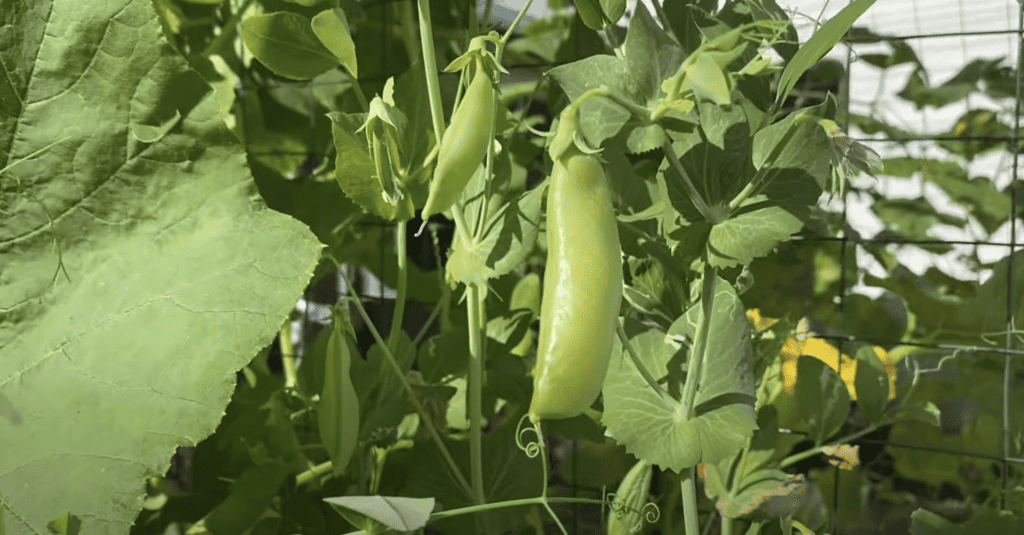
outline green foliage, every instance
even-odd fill
[[[797,406],[801,415],[802,423],[806,426],[815,445],[820,445],[839,431],[849,410],[850,396],[838,373],[820,360],[803,355],[798,360],[796,395]]]
[[[47,522],[68,511],[80,520],[85,533],[123,532],[139,512],[143,479],[164,473],[173,447],[197,442],[214,430],[230,395],[234,374],[271,340],[311,276],[321,247],[309,231],[292,219],[266,209],[253,184],[241,148],[222,122],[214,94],[173,50],[159,45],[159,29],[149,2],[93,5],[96,18],[65,21],[73,31],[44,37],[45,22],[32,13],[39,8],[69,13],[49,2],[21,7],[4,2],[1,10],[23,30],[41,36],[4,52],[15,85],[7,85],[0,137],[7,140],[0,198],[6,221],[0,245],[4,274],[0,284],[0,362],[0,390],[23,420],[0,435],[0,489],[10,533],[47,532]],[[110,85],[82,55],[51,52],[54,48],[91,51],[116,60],[119,83]],[[131,125],[160,128],[159,135],[133,137],[125,131]],[[38,89],[50,95],[30,107],[21,105]],[[58,13],[49,22],[63,24]]]
[[[302,80],[312,78],[341,63],[342,58],[349,59],[342,44],[329,41],[334,50],[327,48],[320,34],[339,30],[341,25],[339,20],[330,25],[326,16],[311,20],[297,13],[280,12],[248,18],[242,22],[241,33],[247,48],[258,59],[276,74],[296,80]]]
[[[807,43],[803,44],[787,65],[781,76],[777,93],[777,102],[783,102],[795,86],[800,77],[838,43],[859,17],[874,4],[876,0],[854,0],[841,11],[818,28]]]
[[[615,345],[604,389],[604,413],[602,419],[613,439],[626,446],[628,452],[661,466],[678,471],[700,462],[713,463],[738,451],[755,428],[753,379],[751,373],[751,351],[747,332],[749,325],[739,305],[739,300],[727,282],[719,280],[707,343],[708,352],[692,418],[682,413],[682,403],[670,397],[659,396],[636,371],[635,365],[624,355],[621,343]],[[658,331],[648,331],[631,340],[645,366],[652,370],[662,370],[681,347]],[[699,304],[691,308],[668,329],[668,337],[692,340],[702,313]]]
[[[0,49],[7,82],[0,90],[0,452],[0,533],[230,534],[388,532],[424,529],[447,533],[542,533],[571,510],[546,499],[574,495],[575,532],[598,531],[601,516],[616,530],[637,524],[649,497],[663,513],[654,529],[678,534],[693,479],[678,477],[702,462],[703,489],[718,513],[749,533],[821,532],[831,516],[853,525],[870,505],[846,498],[859,491],[875,497],[892,482],[866,461],[851,478],[799,465],[890,423],[895,442],[1001,455],[1004,356],[981,348],[1022,337],[1006,316],[1023,317],[1022,276],[1020,253],[986,266],[975,254],[964,258],[993,276],[980,285],[931,268],[917,276],[883,243],[866,242],[837,216],[817,206],[825,189],[844,195],[848,177],[858,172],[931,182],[968,212],[954,217],[922,198],[888,200],[875,190],[860,190],[886,228],[873,239],[929,239],[936,226],[978,223],[990,236],[1007,224],[1013,204],[994,176],[972,176],[965,164],[994,151],[1017,151],[1002,106],[1016,95],[1013,69],[997,58],[974,60],[942,84],[931,81],[911,43],[851,27],[873,0],[855,0],[801,45],[787,13],[773,0],[667,2],[653,13],[639,3],[622,32],[623,0],[548,2],[577,8],[504,31],[494,20],[473,19],[464,0],[431,0],[427,19],[418,21],[417,3],[299,0],[90,0],[0,1],[7,46]],[[580,187],[578,202],[544,201],[553,162],[575,149],[609,179],[610,227],[621,238],[612,269],[622,339],[584,328],[573,341],[611,341],[612,359],[599,397],[576,417],[544,422],[545,455],[532,458],[515,424],[531,404],[538,367],[536,329],[574,299],[583,318],[597,312],[598,276],[591,261],[566,295],[543,295],[559,275],[544,263],[573,246],[583,261],[594,255],[593,214],[584,210],[566,248],[552,240],[544,216],[583,207],[596,190]],[[989,97],[946,126],[939,156],[885,158],[838,128],[835,98],[799,110],[815,79],[844,75],[821,59],[850,30],[857,41],[883,43],[887,50],[859,57],[876,69],[913,69],[899,95],[919,109],[945,107],[977,94]],[[465,107],[468,129],[448,128],[450,149],[474,144],[468,184],[420,240],[414,237],[440,158],[438,132],[465,88],[439,67],[482,66],[492,75],[493,105]],[[973,501],[1019,510],[1019,480],[1000,490],[994,461],[888,447],[896,474],[932,484],[952,483]],[[1018,518],[979,507],[965,524],[952,524],[922,509],[912,514],[912,534],[1017,532]],[[340,264],[361,283],[375,277],[395,294],[339,296],[333,283]],[[850,115],[850,128],[900,139],[923,135],[872,116]],[[863,282],[885,290],[876,300],[849,291],[864,252],[880,263],[886,275],[863,274]],[[597,515],[601,488],[620,489],[623,519]],[[270,345],[286,320],[300,319],[302,340],[280,339],[281,356]],[[981,346],[956,352],[910,349],[910,341]],[[551,392],[580,391],[585,376],[559,379]],[[579,115],[574,129],[553,120],[568,106]],[[794,330],[812,324],[815,344],[801,344]],[[833,237],[840,231],[854,243],[788,239]],[[548,142],[530,128],[565,131]],[[768,61],[767,47],[781,55],[785,66]],[[789,451],[809,439],[813,452]],[[829,506],[837,486],[845,503]],[[1024,426],[1011,411],[1010,429]],[[851,387],[859,410],[850,414]]]
[[[345,315],[336,315],[332,324],[332,329],[327,348],[324,371],[324,382],[317,411],[319,432],[330,457],[336,475],[342,473],[346,468],[356,447],[360,426],[358,397],[353,387],[350,370],[353,357],[347,333],[351,328]]]

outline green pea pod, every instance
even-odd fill
[[[609,513],[607,535],[625,535],[639,532],[642,528],[644,517],[643,511],[647,501],[653,470],[652,464],[644,460],[639,460],[622,480],[615,495],[614,505]]]
[[[598,157],[583,152],[573,143],[556,159],[549,187],[547,205],[547,258],[543,289],[537,362],[534,372],[534,390],[529,412],[532,421],[574,417],[586,410],[598,398],[607,369],[618,319],[623,286],[620,242],[611,196],[611,186]]]
[[[452,206],[459,197],[485,156],[491,140],[494,118],[494,107],[495,97],[489,75],[482,67],[482,63],[478,60],[476,71],[448,128],[443,134],[433,178],[422,214],[424,220],[434,214],[443,212]]]
[[[525,276],[518,282],[514,288],[510,299],[509,310],[526,309],[532,311],[531,320],[539,312],[540,306],[540,280],[537,274],[531,273]],[[519,356],[526,356],[533,341],[533,330],[527,330],[522,340],[512,349],[512,353]]]

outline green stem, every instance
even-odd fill
[[[563,535],[567,535],[567,532],[560,520],[551,508],[550,503],[557,500],[547,498],[548,484],[549,476],[547,463],[548,457],[542,431],[539,422],[533,422],[536,429],[538,440],[537,444],[542,462],[542,493],[539,499],[552,518],[560,529]]]
[[[420,418],[421,425],[425,425],[431,437],[437,446],[452,473],[467,494],[472,495],[472,489],[461,472],[442,440],[429,415],[416,395],[390,350],[380,335],[359,299],[356,297],[351,300],[355,303],[360,314],[378,345],[383,349],[385,358],[398,378],[403,388],[409,396]],[[339,270],[339,274],[344,278],[349,288],[354,288],[343,272]]]
[[[697,191],[691,179],[675,153],[670,140],[666,139],[663,144],[663,150],[668,158],[671,165],[681,177],[684,185],[694,205],[707,221],[715,221],[710,208]]]
[[[443,104],[440,92],[434,48],[432,25],[430,19],[430,5],[429,0],[417,0],[420,35],[420,40],[433,125],[437,145],[441,142],[445,128],[445,121],[443,115]]]
[[[498,49],[498,53],[496,56],[500,64],[500,55],[503,50],[504,44],[506,44],[519,24],[531,5],[533,0],[527,0],[526,4],[525,4],[500,40],[501,44]],[[488,0],[488,9],[491,4],[491,0]]]
[[[310,468],[296,476],[296,487],[308,484],[333,471],[333,466],[331,461],[327,461]]]
[[[429,229],[431,237],[435,259],[439,267],[437,271],[442,293],[440,302],[442,307],[441,311],[440,330],[443,332],[451,330],[452,326],[450,316],[451,290],[445,279],[442,268],[444,267],[441,261],[437,230],[435,226],[430,226]]]
[[[772,165],[776,162],[782,151],[796,132],[796,128],[802,120],[803,114],[793,120],[784,135],[774,147],[768,157],[762,164],[751,180],[735,198],[729,202],[728,206],[730,211],[732,211],[739,207],[749,196],[755,194],[771,182],[761,183],[764,179]]]
[[[733,535],[734,529],[734,524],[733,519],[723,515],[720,517],[721,521],[721,528],[720,535]]]
[[[419,346],[429,329],[429,328],[438,317],[444,305],[444,300],[440,299],[435,305],[427,319],[412,342],[412,347],[419,347]],[[442,278],[441,283],[447,286]]]
[[[695,467],[691,467],[683,471],[681,478],[681,485],[682,503],[684,512],[685,535],[699,535],[699,512],[697,508],[695,477]]]
[[[653,374],[649,371],[637,355],[628,338],[621,323],[617,323],[617,333],[623,345],[630,357],[636,367],[650,387],[663,399],[670,400],[671,398],[667,392],[661,388]]]
[[[538,498],[530,498],[497,502],[480,506],[473,506],[435,513],[430,516],[431,520],[435,520],[496,509],[548,503],[567,503],[601,505],[605,503],[601,500],[582,498]]]
[[[286,389],[296,389],[298,384],[296,370],[294,346],[292,342],[290,329],[291,325],[291,321],[286,321],[279,331],[279,342],[282,355],[282,362],[285,378],[285,383],[284,385]]]
[[[481,337],[480,319],[481,315],[480,288],[475,284],[469,284],[468,289],[467,302],[468,316],[467,323],[470,351],[468,367],[469,371],[467,395],[468,416],[470,420],[470,438],[471,476],[473,484],[473,492],[474,500],[479,504],[485,504],[483,485],[482,452],[482,430],[481,426],[482,412],[483,350]]]
[[[357,99],[363,112],[367,112],[369,108],[368,102],[359,82],[355,77],[350,74],[349,75],[352,81],[352,86],[355,93]]]
[[[717,279],[717,269],[711,266],[705,258],[702,286],[700,321],[696,332],[692,351],[688,360],[688,368],[683,397],[683,409],[685,417],[688,421],[692,416],[696,395],[700,380],[704,363],[714,298],[714,291]],[[694,466],[686,470],[681,483],[682,495],[687,535],[697,535],[699,529],[695,482],[693,472]]]
[[[467,249],[472,250],[472,244],[475,242],[470,237],[467,231],[468,229],[468,225],[466,221],[462,210],[461,201],[457,201],[450,209],[453,217],[456,223],[456,228],[455,230],[457,235],[456,239],[461,239]]]
[[[389,348],[393,354],[397,353],[397,346],[402,328],[405,304],[407,296],[408,260],[406,253],[407,230],[405,222],[398,222],[396,230],[395,239],[397,254],[398,273],[397,292],[388,343]]]
[[[787,457],[780,462],[779,468],[783,468],[807,458],[821,453],[824,449],[844,444],[876,430],[879,427],[876,425],[872,425],[864,429],[826,444],[809,449]]]

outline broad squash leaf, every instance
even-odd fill
[[[8,535],[48,533],[47,524],[62,515],[80,520],[82,534],[127,534],[143,502],[146,478],[165,474],[176,446],[195,444],[214,431],[234,389],[236,372],[273,339],[311,276],[322,247],[304,224],[267,208],[257,193],[241,147],[222,121],[215,93],[164,40],[150,0],[0,0],[0,61],[6,72],[0,87],[0,393],[10,417],[0,419],[0,502]]]

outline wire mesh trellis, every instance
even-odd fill
[[[1024,354],[1015,336],[1014,302],[1020,298],[1014,286],[1014,275],[1021,267],[1015,264],[1014,254],[1021,249],[1017,235],[1020,189],[1021,58],[1024,47],[1024,8],[1019,0],[991,1],[967,4],[965,0],[926,1],[910,0],[879,3],[861,21],[874,32],[870,35],[853,34],[844,39],[845,51],[840,48],[844,77],[841,84],[841,123],[846,131],[857,130],[850,119],[856,114],[892,114],[894,109],[881,102],[885,96],[893,100],[891,79],[908,75],[908,69],[881,70],[862,59],[884,42],[901,42],[921,58],[938,57],[938,68],[929,68],[934,59],[921,60],[922,71],[933,76],[969,62],[968,50],[977,49],[976,43],[984,41],[989,51],[998,42],[1004,42],[1013,92],[1009,99],[1012,109],[996,110],[1013,125],[1008,132],[993,134],[955,134],[935,130],[936,121],[949,120],[949,112],[936,113],[927,106],[908,112],[912,117],[898,117],[907,128],[901,136],[859,133],[853,138],[877,149],[880,154],[898,154],[893,148],[922,157],[943,156],[937,142],[988,142],[1005,144],[1006,150],[996,155],[1003,160],[980,159],[967,162],[968,177],[973,170],[994,169],[993,180],[1009,193],[1008,221],[999,231],[1007,237],[997,240],[995,232],[980,240],[976,232],[961,238],[909,239],[863,237],[871,230],[849,234],[845,229],[863,225],[861,218],[850,215],[859,188],[854,188],[829,208],[838,208],[844,227],[837,236],[796,237],[795,241],[835,242],[840,247],[840,287],[837,304],[841,332],[848,327],[846,309],[853,288],[847,287],[847,270],[869,268],[849,265],[847,252],[868,245],[887,245],[896,248],[940,246],[970,246],[976,259],[980,250],[1002,249],[1003,254],[987,254],[990,258],[1007,257],[1008,264],[1004,307],[1006,332],[1002,347],[957,345],[923,340],[890,340],[842,335],[825,328],[816,336],[834,341],[842,355],[844,345],[855,342],[910,346],[931,350],[935,354],[999,355],[1003,360],[1001,454],[958,450],[886,440],[862,440],[905,449],[935,452],[999,462],[1001,488],[1009,490],[1011,465],[1024,463],[1024,459],[1013,456],[1013,431],[1010,420],[1012,394],[1017,367],[1013,358]],[[320,154],[284,151],[252,153],[258,155],[284,154],[306,159],[301,170],[290,178],[301,179],[312,174],[316,163],[328,157],[330,141],[316,138],[317,122],[326,120],[312,112],[317,109],[310,95],[310,146],[326,150]],[[897,12],[914,24],[907,33],[876,30],[882,21],[891,21]],[[361,289],[364,296],[385,300],[395,295],[380,283]],[[314,82],[269,84],[256,91],[273,91],[276,87],[301,86],[312,92]],[[826,5],[817,16],[794,17],[794,20],[821,20],[830,7],[832,14],[846,4]],[[546,70],[558,64],[506,65],[511,70]],[[844,500],[837,483],[831,498],[834,512]],[[315,308],[304,295],[303,325]],[[964,113],[970,112],[976,96],[969,91],[964,100]],[[891,179],[878,182],[883,195],[890,195]],[[833,514],[831,533],[839,533],[838,514]],[[381,238],[382,267],[388,237],[385,232]],[[386,222],[362,221],[360,225],[394,226]],[[918,196],[925,196],[925,181],[918,181]],[[918,121],[920,133],[910,132],[910,121]],[[397,73],[363,79],[380,82]],[[304,327],[293,332],[300,345]],[[929,57],[926,52],[939,48],[942,54]],[[387,49],[383,42],[384,64],[388,66]],[[1006,508],[1005,494],[1000,497],[999,507]],[[901,366],[909,366],[915,359],[903,359]],[[997,106],[1004,104],[988,100],[983,104]],[[839,466],[832,469],[838,483]],[[239,95],[248,89],[243,85],[238,86]],[[842,375],[843,360],[836,360]],[[799,5],[791,7],[807,12]]]

